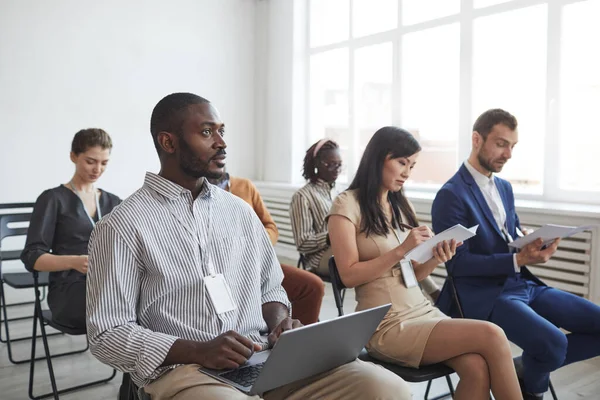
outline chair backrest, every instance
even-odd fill
[[[0,210],[23,209],[26,208],[33,208],[35,204],[36,203],[0,203]]]
[[[9,224],[13,223],[24,222],[29,222],[31,218],[32,213],[30,211],[29,213],[9,214],[4,215],[0,215],[0,246],[2,240],[7,237],[16,236],[23,236],[27,234],[28,227],[9,227]]]
[[[339,316],[344,316],[343,306],[343,302],[342,291],[346,288],[342,281],[337,268],[334,257],[332,255],[328,263],[329,268],[330,278],[332,286],[334,297]]]

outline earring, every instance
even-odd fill
[[[316,166],[314,169],[314,173],[317,174],[318,173],[318,169]]]

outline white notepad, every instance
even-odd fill
[[[422,263],[426,262],[433,257],[433,250],[437,245],[439,243],[445,240],[449,241],[453,239],[457,242],[463,242],[475,235],[479,225],[476,225],[470,228],[466,228],[460,224],[458,224],[434,236],[428,240],[422,243],[407,253],[406,253],[405,258]]]
[[[534,241],[539,238],[541,238],[545,241],[543,245],[547,245],[557,238],[564,238],[569,237],[586,230],[590,230],[596,226],[592,225],[583,226],[577,227],[556,225],[550,224],[546,224],[537,230],[510,243],[509,246],[519,249]]]

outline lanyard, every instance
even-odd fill
[[[209,202],[208,207],[207,225],[207,229],[206,248],[205,253],[208,271],[211,277],[215,277],[216,273],[215,274],[214,266],[211,259],[210,252],[210,243],[212,240],[212,227],[211,208],[212,202]],[[205,181],[205,185],[207,184]]]
[[[390,201],[390,207],[392,215],[392,220],[395,220],[397,225],[396,229],[394,229],[393,224],[394,223],[390,224],[390,227],[397,239],[399,244],[402,244],[403,240],[401,240],[397,230],[400,229],[400,223],[399,219],[395,213],[394,210],[392,203]]]
[[[85,212],[89,219],[93,227],[95,227],[95,222],[91,216],[90,215],[86,207],[80,194],[71,182],[69,184],[71,188],[75,193],[77,195],[81,202]],[[98,219],[99,221],[102,217],[101,211],[99,203],[99,199],[97,191],[94,189],[96,206],[97,208],[96,212],[97,212]]]
[[[198,224],[194,216],[194,211],[195,203],[197,199],[193,199],[191,204],[192,212],[193,225],[190,226],[189,221],[182,217],[177,211],[178,208],[174,207],[167,202],[163,196],[154,191],[153,197],[165,207],[182,225],[190,234],[194,236],[201,249],[201,256],[205,262],[205,266],[210,276],[214,277],[216,274],[213,263],[212,263],[209,249],[212,237],[212,223],[211,202],[208,203],[207,228],[206,242],[203,243],[200,233],[200,224]],[[204,185],[208,184],[205,180]],[[204,243],[204,249],[201,247]]]

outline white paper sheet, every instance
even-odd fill
[[[544,245],[547,245],[557,238],[564,238],[572,236],[580,232],[594,228],[594,225],[582,226],[578,227],[547,224],[537,230],[510,243],[509,246],[519,249],[534,241],[539,238],[544,239]]]
[[[407,253],[406,252],[405,258],[422,263],[426,262],[433,257],[433,250],[437,244],[445,240],[449,241],[453,239],[457,242],[463,242],[475,235],[479,225],[476,225],[470,228],[466,228],[460,224],[458,224],[434,236],[413,249]]]

